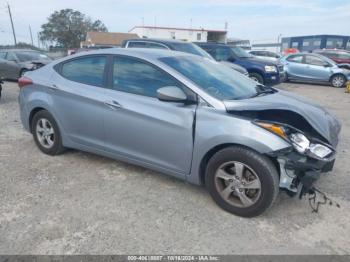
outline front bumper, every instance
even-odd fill
[[[280,168],[280,188],[286,189],[289,191],[296,193],[303,188],[303,191],[306,192],[311,189],[315,181],[319,179],[322,173],[330,172],[333,168],[335,161],[335,153],[328,158],[324,159],[315,159],[295,152],[293,148],[290,149],[272,153],[271,156],[276,158],[279,164]]]
[[[265,73],[265,77],[264,82],[265,80],[265,85],[270,86],[276,85],[284,81],[285,79],[285,72],[283,71],[284,72],[274,73]]]

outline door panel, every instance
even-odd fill
[[[3,59],[0,59],[0,77],[2,77],[12,79],[16,79],[18,78],[20,69],[17,63]]]
[[[186,106],[182,104],[178,104],[159,101],[157,98],[143,96],[112,90],[105,90],[110,103],[119,104],[115,107],[111,106],[106,111],[104,115],[106,135],[106,146],[108,150],[116,154],[121,154],[126,157],[151,164],[183,175],[189,173],[191,163],[193,143],[192,134],[192,130],[196,106]]]
[[[175,86],[186,92],[186,88],[174,78],[159,68],[154,65],[142,60],[125,56],[117,56],[113,58],[111,72],[111,89],[106,89],[106,105],[108,109],[104,115],[105,128],[106,132],[106,146],[108,150],[114,153],[164,170],[164,169],[181,176],[189,173],[192,159],[193,139],[193,127],[196,105],[186,105],[179,103],[162,102],[156,98],[158,89],[167,86]]]
[[[92,146],[103,150],[105,141],[103,116],[106,109],[104,92],[104,88],[106,76],[106,69],[105,71],[106,60],[106,56],[86,56],[77,59],[73,59],[64,63],[60,69],[60,74],[54,73],[52,77],[52,85],[49,89],[49,93],[52,97],[53,108],[55,109],[55,114],[57,115],[66,135],[74,142],[87,146]]]
[[[49,91],[52,97],[53,106],[66,135],[74,142],[88,146],[94,146],[103,149],[104,145],[104,133],[103,116],[107,106],[104,103],[103,88],[83,84],[71,81],[64,78],[57,74],[54,74],[53,79],[54,86]]]
[[[324,64],[325,64],[323,60],[315,56],[309,55],[305,55],[305,61],[306,69],[308,74],[308,78],[313,80],[322,81],[328,81],[331,74],[331,68],[329,67],[325,67]]]

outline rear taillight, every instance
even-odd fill
[[[33,84],[32,78],[31,80],[29,77],[24,77],[26,76],[22,77],[18,80],[18,86],[21,88],[26,86],[29,85]]]

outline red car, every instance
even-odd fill
[[[349,69],[350,69],[350,52],[345,50],[330,49],[326,49],[322,50],[317,50],[313,52],[320,54],[329,58],[334,61],[338,64],[343,64],[339,66],[341,67]]]

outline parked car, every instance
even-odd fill
[[[298,53],[301,52],[296,48],[287,48],[283,50],[283,54],[286,55]]]
[[[334,87],[343,87],[350,78],[350,71],[345,69],[340,68],[336,65],[334,61],[324,56],[318,54],[310,53],[299,53],[297,54],[292,54],[282,58],[281,61],[284,65],[286,72],[286,76],[287,80],[292,81],[297,81],[319,83],[330,83]]]
[[[187,42],[179,40],[169,39],[152,39],[149,38],[145,39],[132,39],[123,41],[122,47],[127,48],[148,48],[165,49],[184,52],[204,57],[209,59],[213,59],[213,57],[201,48],[191,42]],[[248,71],[243,67],[235,64],[229,63],[222,61],[222,63],[231,68],[243,74],[248,76]]]
[[[218,61],[226,61],[232,63],[237,64],[243,67],[248,71],[250,78],[261,84],[272,86],[278,84],[284,80],[284,72],[283,65],[278,64],[257,58],[250,54],[246,51],[240,47],[232,47],[228,45],[223,44],[211,43],[196,43],[201,47],[210,54]]]
[[[45,154],[54,155],[62,153],[65,148],[73,148],[98,154],[150,168],[188,181],[192,183],[205,185],[216,203],[224,209],[234,214],[247,217],[257,216],[270,207],[276,198],[280,187],[295,195],[300,191],[308,192],[321,173],[332,170],[336,153],[340,125],[336,118],[321,107],[288,92],[261,85],[215,61],[193,55],[154,49],[129,49],[119,48],[82,53],[59,60],[37,70],[28,73],[18,81],[20,87],[19,100],[22,125],[31,133],[38,148]]]
[[[320,54],[329,58],[339,65],[337,66],[339,67],[349,69],[350,69],[350,52],[345,50],[329,49],[326,49],[322,50],[317,50],[313,52]]]
[[[249,51],[249,53],[256,57],[267,60],[274,62],[278,62],[278,61],[281,57],[280,55],[274,52],[263,50],[253,50]]]
[[[0,52],[0,71],[3,72],[3,77],[7,79],[13,79],[15,80],[22,76],[25,72],[29,71],[34,70],[42,66],[47,64],[53,60],[43,53],[36,51],[32,50],[20,49],[7,49],[9,50],[2,49]]]

